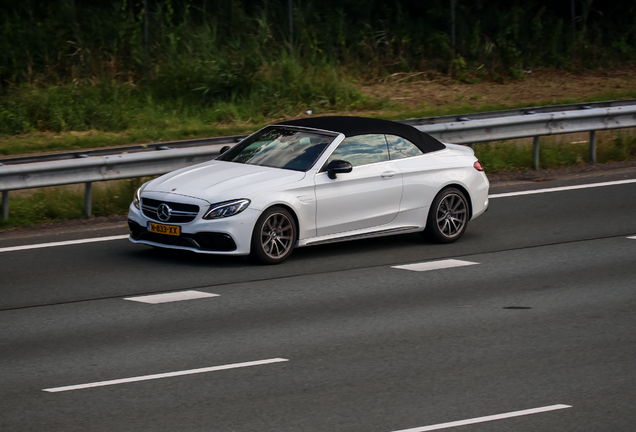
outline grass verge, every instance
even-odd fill
[[[84,218],[84,190],[83,185],[68,185],[11,192],[9,204],[10,216],[7,220],[0,219],[0,230],[31,225],[38,223]],[[106,216],[126,213],[131,202],[135,191],[147,178],[114,181],[94,184],[92,199],[92,216]]]
[[[121,116],[137,116],[136,127],[122,130],[118,132],[106,132],[93,129],[67,132],[36,132],[25,134],[0,136],[0,156],[11,156],[38,153],[87,149],[126,145],[245,134],[250,133],[267,124],[298,116],[307,109],[312,109],[315,114],[350,115],[359,115],[394,120],[429,117],[522,108],[529,107],[528,103],[504,105],[475,104],[445,105],[438,107],[423,105],[410,109],[387,100],[371,98],[352,92],[352,99],[335,109],[297,105],[284,111],[286,115],[279,112],[267,116],[261,115],[249,116],[250,111],[242,105],[225,107],[238,115],[235,119],[220,123],[215,119],[212,107],[202,107],[194,111],[182,111],[176,108],[160,105],[150,105],[143,108],[131,106],[129,112]],[[636,98],[636,90],[628,89],[584,98],[571,98],[535,103],[531,106],[543,106]]]
[[[492,143],[480,143],[473,146],[476,155],[482,163],[487,173],[527,171],[534,169],[533,148],[532,139],[525,139],[512,142],[503,141]],[[540,168],[555,168],[580,165],[590,163],[588,134],[574,134],[551,137],[545,137],[541,139],[539,156]],[[617,162],[636,159],[636,134],[633,130],[598,131],[596,149],[597,163]]]

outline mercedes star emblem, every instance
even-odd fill
[[[171,209],[167,204],[163,203],[157,208],[157,215],[160,220],[165,222],[169,220],[170,218],[171,213]]]

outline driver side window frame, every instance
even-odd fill
[[[345,138],[336,148],[327,159],[322,167],[321,172],[326,171],[326,167],[332,160],[342,160],[351,163],[353,167],[364,166],[377,163],[390,161],[389,149],[387,140],[384,134],[365,134]],[[338,150],[350,150],[346,147],[351,147],[355,151],[355,144],[359,144],[356,153],[352,152],[343,154]]]

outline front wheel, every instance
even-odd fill
[[[439,193],[433,201],[428,215],[426,227],[424,233],[433,240],[440,243],[450,243],[455,241],[462,236],[467,226],[469,214],[469,209],[467,200],[464,194],[459,190],[455,188],[448,188]]]
[[[265,211],[259,218],[254,228],[251,244],[251,251],[252,257],[264,264],[279,264],[290,256],[294,248],[297,235],[297,229],[293,216],[285,209],[281,207],[274,207]]]

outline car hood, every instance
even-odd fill
[[[305,172],[222,161],[211,161],[205,163],[185,168],[169,173],[151,181],[144,187],[144,192],[153,192],[166,193],[197,198],[213,203],[240,198],[249,198],[258,192],[302,180],[305,176]]]

